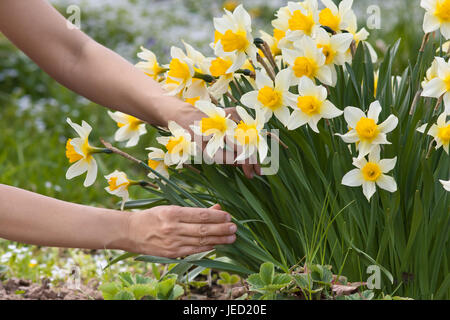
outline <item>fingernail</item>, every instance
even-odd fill
[[[227,217],[227,221],[230,222],[232,220],[231,215],[228,214]]]
[[[228,242],[231,243],[233,243],[235,240],[235,236],[233,235],[234,236],[229,236],[228,238]]]
[[[234,225],[230,226],[230,232],[235,233],[237,230],[237,226],[233,224]]]

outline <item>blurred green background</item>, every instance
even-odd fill
[[[129,170],[130,165],[118,157],[98,156],[99,174],[96,184],[87,189],[82,186],[84,175],[68,182],[64,177],[69,164],[65,156],[65,141],[75,134],[66,123],[67,116],[79,124],[84,119],[94,127],[91,144],[98,145],[99,135],[112,141],[116,126],[106,113],[105,109],[75,94],[59,85],[12,45],[0,33],[0,183],[11,185],[67,201],[115,208],[118,200],[104,191],[106,184],[103,176],[117,169],[126,171],[133,178],[142,178],[142,172]],[[155,52],[163,64],[168,62],[168,54],[171,45],[180,46],[183,39],[208,55],[213,55],[209,45],[213,38],[213,17],[220,15],[223,7],[231,9],[238,3],[234,1],[187,0],[95,0],[58,0],[50,2],[67,18],[67,7],[73,3],[81,7],[81,29],[95,40],[117,52],[134,64],[137,60],[136,55],[141,44]],[[395,72],[400,73],[410,60],[414,61],[423,36],[422,25],[423,11],[419,6],[420,0],[372,1],[354,0],[354,7],[359,19],[359,27],[366,26],[369,6],[379,6],[381,19],[380,30],[372,30],[369,40],[382,58],[387,46],[399,38],[403,39]],[[288,1],[240,0],[254,18],[254,35],[260,29],[270,32],[274,11]],[[137,147],[128,151],[141,158],[146,159],[145,148],[154,139],[151,134],[145,136]],[[0,240],[0,256],[12,250],[8,242]],[[139,190],[133,189],[130,197],[140,198]],[[39,250],[33,249],[28,259],[39,254]]]

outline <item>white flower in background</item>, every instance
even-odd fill
[[[334,86],[332,72],[330,66],[325,64],[326,58],[321,49],[318,48],[316,42],[311,38],[305,35],[302,39],[294,43],[295,49],[283,49],[282,52],[283,58],[293,71],[294,77],[297,81],[298,84],[303,75],[313,80],[316,78],[324,84]]]
[[[299,95],[296,102],[296,107],[289,120],[287,127],[290,130],[294,130],[306,124],[310,126],[313,131],[319,133],[317,126],[318,122],[323,118],[330,119],[337,117],[343,114],[343,112],[335,107],[331,102],[327,100],[327,91],[325,87],[321,86],[316,86],[313,81],[306,77],[300,79],[299,89]]]
[[[446,191],[450,192],[450,180],[448,181],[440,180],[440,182],[441,182],[443,186]]]
[[[109,116],[117,123],[118,129],[115,134],[115,140],[119,142],[127,141],[126,147],[132,147],[137,145],[139,141],[140,136],[148,133],[145,127],[145,123],[141,120],[132,116],[118,111],[114,112],[108,111]]]
[[[437,67],[437,76],[426,83],[423,89],[422,96],[426,97],[439,98],[443,95],[443,99],[445,106],[445,112],[450,114],[450,63],[445,61],[442,57],[436,57],[435,60]]]
[[[436,60],[433,60],[431,67],[427,70],[426,74],[426,78],[422,81],[422,88],[426,88],[424,87],[432,80],[438,77],[438,65]]]
[[[152,147],[145,149],[151,151],[148,155],[148,166],[166,178],[169,179],[169,175],[168,168],[164,161],[165,157],[165,152],[162,150],[158,148]],[[148,175],[149,178],[154,179],[159,179],[157,175],[152,172],[151,171]]]
[[[319,18],[318,5],[317,0],[307,0],[302,2],[288,2],[289,16],[288,14],[287,20],[289,33],[294,33],[300,35],[313,36],[320,27],[319,22],[318,24]]]
[[[378,124],[380,114],[382,110],[380,103],[376,101],[369,106],[368,114],[366,115],[361,109],[353,107],[348,107],[344,109],[344,116],[350,130],[346,135],[335,134],[342,138],[345,143],[358,143],[359,154],[358,159],[361,159],[372,151],[376,147],[381,144],[390,144],[386,137],[386,134],[394,130],[397,126],[398,122],[398,118],[394,115],[390,115],[387,120],[380,124]]]
[[[235,72],[242,67],[247,59],[247,56],[254,61],[256,60],[257,49],[253,42],[251,23],[251,17],[241,4],[232,13],[225,9],[225,15],[220,18],[214,18],[214,25],[216,30],[215,37],[215,41],[212,45],[216,55],[221,57],[231,55],[236,55],[234,62],[227,71],[227,73]]]
[[[423,29],[425,33],[433,32],[439,29],[441,33],[446,39],[450,39],[450,0],[421,0],[420,6],[426,10],[425,17],[424,15]]]
[[[237,105],[236,110],[242,120],[237,125],[231,138],[231,140],[241,148],[241,152],[234,161],[241,161],[253,157],[258,152],[260,157],[260,161],[263,162],[267,156],[268,150],[268,145],[266,140],[263,136],[263,131],[266,120],[265,116],[262,112],[257,110],[255,119],[250,116],[245,110],[245,109]]]
[[[202,118],[198,124],[191,125],[191,128],[195,134],[206,137],[210,137],[205,149],[206,153],[209,157],[213,158],[217,151],[225,147],[225,137],[233,134],[236,126],[236,123],[227,116],[224,109],[217,107],[209,101],[199,101],[195,104],[197,108],[208,116],[208,118]]]
[[[157,137],[158,143],[165,146],[168,152],[165,154],[164,161],[167,166],[177,165],[177,169],[182,168],[183,164],[189,161],[191,157],[196,155],[197,151],[195,142],[193,142],[190,134],[183,128],[174,121],[169,121],[168,127],[173,136],[169,137]]]
[[[435,139],[436,145],[436,149],[442,147],[448,155],[449,154],[450,134],[450,121],[445,121],[449,115],[445,112],[439,116],[436,124],[433,124],[427,134],[431,136]],[[428,124],[423,125],[416,130],[422,133],[425,133],[426,128]]]
[[[247,107],[255,109],[260,109],[268,120],[274,115],[282,123],[286,126],[290,116],[290,112],[288,106],[295,107],[296,103],[296,96],[289,91],[290,86],[293,84],[292,71],[288,69],[284,69],[276,75],[275,83],[264,73],[260,71],[256,71],[256,84],[257,90],[246,93],[241,98],[241,102]]]
[[[171,49],[171,55],[172,59],[169,65],[165,66],[168,70],[166,80],[163,87],[167,90],[169,95],[176,95],[181,93],[184,89],[192,84],[193,78],[195,74],[194,63],[181,49],[173,46]]]
[[[118,197],[122,198],[121,207],[122,211],[126,202],[128,201],[129,197],[128,187],[133,184],[127,177],[126,173],[115,170],[114,172],[104,177],[108,180],[108,185],[105,189],[107,192]]]
[[[353,158],[353,165],[358,168],[349,172],[343,177],[342,182],[343,185],[351,187],[357,187],[362,186],[364,194],[369,201],[376,191],[376,187],[392,192],[397,192],[397,185],[395,181],[391,176],[387,176],[386,174],[393,170],[397,162],[397,158],[380,160],[380,147],[378,146],[369,153],[368,161],[364,158],[359,159]]]
[[[339,32],[346,29],[348,26],[348,21],[352,20],[352,15],[354,15],[352,8],[353,0],[344,0],[339,3],[339,9],[332,0],[321,0],[325,7],[319,14],[319,23],[324,26],[328,27],[335,32]]]
[[[66,179],[71,179],[87,172],[87,174],[83,185],[86,187],[91,186],[95,181],[97,174],[97,164],[93,156],[94,153],[98,152],[98,148],[91,147],[88,140],[90,132],[92,131],[92,127],[83,120],[81,126],[72,122],[70,118],[67,118],[68,124],[76,131],[79,136],[78,138],[68,139],[66,146],[66,155],[72,165],[71,165],[66,173]]]
[[[355,42],[355,47],[357,48],[360,42],[362,41],[367,47],[371,56],[372,62],[376,63],[378,59],[378,55],[373,47],[370,43],[366,41],[370,35],[368,31],[364,28],[363,28],[358,31],[357,20],[357,18],[355,14],[351,14],[349,19],[348,22],[348,26],[346,30],[347,31],[354,36],[353,37],[353,38]],[[349,50],[347,55],[351,55],[351,51]]]
[[[136,67],[142,70],[149,76],[156,80],[158,79],[159,75],[165,71],[165,69],[160,66],[154,53],[151,51],[141,46],[141,51],[137,55],[140,59],[145,61],[141,61],[136,64]]]

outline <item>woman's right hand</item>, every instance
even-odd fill
[[[231,223],[231,216],[222,210],[218,204],[208,209],[206,208],[188,208],[176,206],[160,206],[145,211],[129,213],[128,222],[128,235],[127,244],[125,250],[131,252],[156,256],[172,258],[180,257],[211,250],[217,245],[233,243],[236,239],[235,233],[237,228],[235,224]]]

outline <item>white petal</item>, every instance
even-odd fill
[[[379,162],[380,167],[383,173],[387,173],[394,169],[397,162],[397,157],[396,157],[392,159],[384,159]]]
[[[256,106],[260,106],[261,105],[258,100],[258,96],[259,92],[257,91],[252,91],[245,94],[241,97],[241,102],[247,107],[255,109]]]
[[[344,110],[344,116],[347,123],[350,127],[354,129],[361,118],[366,117],[366,116],[362,110],[354,107],[346,107]]]
[[[383,123],[378,126],[380,132],[384,133],[388,133],[392,131],[397,127],[398,123],[398,119],[396,116],[392,115],[390,115]]]
[[[88,187],[92,185],[95,182],[97,174],[98,169],[96,161],[92,158],[88,164],[88,166],[86,178],[83,185],[86,187]]]
[[[278,73],[275,80],[276,88],[281,91],[288,91],[290,87],[292,84],[293,79],[293,75],[292,71],[288,68],[287,68],[285,69],[284,69]]]
[[[368,114],[368,118],[370,118],[375,120],[375,123],[378,123],[379,116],[380,112],[381,114],[382,108],[380,104],[379,101],[376,101],[372,103],[371,104],[369,107]]]
[[[362,186],[363,188],[363,192],[367,199],[370,201],[371,198],[376,191],[376,186],[375,182],[364,182]]]
[[[450,181],[448,181],[440,180],[440,181],[444,187],[445,190],[449,192],[450,192]]]
[[[376,183],[379,187],[390,192],[394,192],[397,191],[397,185],[395,181],[392,177],[382,174],[377,180]]]
[[[429,13],[430,12],[426,12],[424,17],[423,28],[424,32],[427,33],[429,33],[438,30],[440,26],[440,22],[438,18],[434,15]]]
[[[280,122],[286,126],[288,123],[291,115],[288,108],[287,107],[283,107],[274,111],[274,114],[277,119],[281,121]]]
[[[359,141],[359,137],[356,131],[355,130],[351,130],[351,131],[344,135],[339,134],[335,134],[340,137],[341,137],[344,142],[347,143],[355,143]]]
[[[296,110],[292,113],[287,125],[288,130],[294,130],[304,125],[309,122],[309,117],[307,116],[302,112],[298,110]]]
[[[256,84],[258,89],[262,89],[262,88],[267,86],[273,88],[274,86],[273,82],[266,74],[261,71],[256,71]]]
[[[71,179],[78,176],[83,174],[84,173],[88,170],[88,166],[87,162],[83,160],[79,160],[70,166],[66,173],[66,179],[70,180]]]
[[[342,182],[343,185],[351,187],[358,187],[362,185],[363,183],[363,179],[361,173],[362,172],[358,169],[354,169],[349,172],[343,177]]]
[[[323,102],[322,109],[322,117],[328,119],[336,118],[337,117],[342,115],[343,113],[343,111],[335,107],[336,106],[329,101],[327,100]]]
[[[428,97],[437,98],[441,97],[446,91],[446,87],[445,82],[438,78],[435,78],[430,81],[424,86],[423,91],[421,95],[424,97]]]

